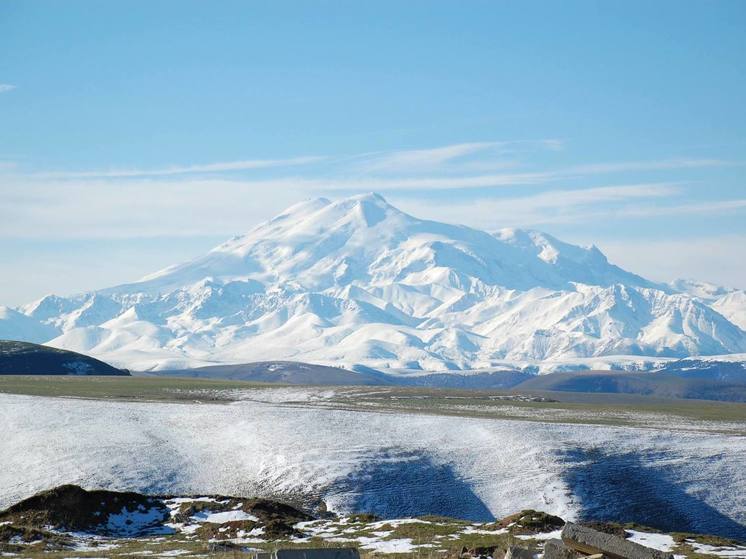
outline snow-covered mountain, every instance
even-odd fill
[[[718,286],[710,283],[693,280],[680,279],[668,285],[674,290],[688,294],[704,302],[742,329],[746,330],[746,291]]]
[[[20,316],[56,333],[44,341],[53,346],[88,353],[115,364],[136,369],[165,368],[279,359],[378,367],[437,370],[485,368],[508,361],[541,361],[621,355],[678,357],[746,352],[746,333],[738,325],[738,301],[729,306],[694,296],[675,286],[656,284],[611,264],[597,248],[580,248],[536,231],[508,229],[492,234],[471,228],[418,219],[396,209],[378,195],[370,194],[335,201],[318,199],[298,204],[243,236],[235,237],[196,260],[167,268],[136,282],[71,297],[47,296],[18,310]]]
[[[48,325],[11,308],[0,306],[0,340],[10,339],[35,343],[39,343],[47,341],[59,335],[60,331],[58,328]]]

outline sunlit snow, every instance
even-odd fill
[[[611,517],[641,513],[624,509],[625,502],[646,502],[646,514],[661,516],[661,511],[687,528],[737,536],[746,522],[746,492],[733,489],[746,487],[746,438],[734,435],[676,430],[675,423],[659,428],[626,428],[396,413],[361,412],[246,400],[222,405],[108,402],[9,395],[0,395],[0,422],[5,430],[0,442],[0,508],[38,491],[63,483],[80,483],[84,486],[167,494],[286,495],[319,495],[335,511],[368,511],[392,518],[434,513],[488,521],[529,507],[573,519],[588,509]],[[300,402],[308,390],[298,389]],[[625,484],[618,483],[623,471]]]
[[[285,359],[339,365],[365,364],[373,367],[420,370],[477,369],[507,363],[529,366],[539,363],[584,359],[636,368],[658,358],[746,352],[746,333],[742,330],[746,296],[726,290],[713,300],[698,295],[721,292],[655,283],[612,265],[597,248],[573,246],[541,232],[510,229],[492,234],[465,227],[417,219],[394,208],[378,195],[370,194],[332,202],[322,199],[300,203],[244,235],[231,239],[200,258],[165,269],[141,281],[67,298],[50,295],[23,307],[23,314],[8,310],[0,314],[0,331],[12,331],[14,338],[41,338],[54,346],[87,353],[132,369],[162,369],[211,364]],[[604,359],[618,355],[638,356],[637,361]]]

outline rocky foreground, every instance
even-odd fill
[[[561,557],[568,559],[593,555],[593,546],[583,549],[585,538],[606,537],[618,549],[642,550],[649,557],[701,558],[708,557],[746,558],[746,544],[713,536],[678,533],[665,533],[641,526],[601,522],[587,522],[579,525],[567,523],[559,517],[532,510],[526,510],[491,523],[478,523],[443,517],[428,517],[384,520],[365,514],[338,517],[326,512],[309,513],[291,505],[266,499],[219,496],[154,496],[106,491],[87,491],[75,485],[65,485],[38,494],[0,512],[0,554],[4,557],[82,558],[87,557],[172,557],[239,556],[262,550],[299,547],[355,547],[364,556],[390,555],[468,559],[472,558]],[[576,549],[563,546],[568,537],[577,539]]]

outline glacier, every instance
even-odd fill
[[[746,353],[746,292],[690,281],[664,284],[653,282],[610,263],[598,248],[575,246],[535,230],[505,229],[491,233],[468,227],[419,219],[400,211],[377,194],[365,194],[334,201],[318,198],[295,205],[246,234],[232,238],[199,258],[161,270],[135,282],[68,297],[49,295],[20,308],[0,311],[0,331],[4,337],[39,342],[92,355],[123,368],[153,370],[280,359],[349,366],[360,365],[389,370],[426,371],[476,370],[511,364],[524,367],[542,363],[584,362],[634,368],[651,367],[669,358]]]

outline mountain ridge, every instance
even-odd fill
[[[441,371],[490,367],[505,361],[542,361],[625,355],[674,358],[746,352],[746,332],[735,322],[742,311],[736,291],[717,295],[736,299],[723,309],[734,321],[715,310],[718,302],[683,292],[674,286],[656,283],[611,264],[597,247],[578,247],[537,231],[505,228],[493,234],[468,227],[418,219],[399,210],[374,193],[332,201],[322,198],[299,203],[244,234],[228,240],[201,257],[159,271],[135,282],[70,297],[47,296],[19,309],[19,313],[60,334],[44,342],[57,347],[86,352],[119,365],[137,369],[171,369],[248,361],[299,360],[316,363]]]

